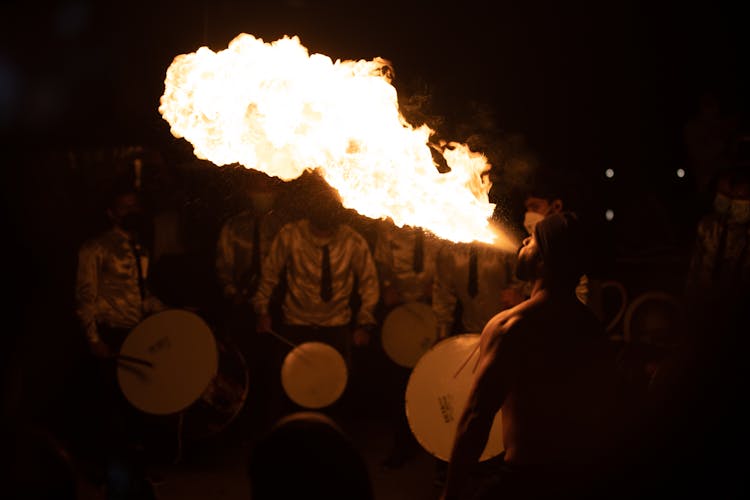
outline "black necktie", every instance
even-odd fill
[[[475,246],[471,244],[470,249],[469,266],[468,289],[467,289],[469,296],[473,298],[477,295],[478,291],[478,280],[477,257],[477,250]]]
[[[259,275],[260,271],[261,259],[260,260],[261,251],[260,244],[261,246],[260,237],[260,217],[257,217],[254,222],[253,235],[253,250],[251,264],[251,268],[254,275]]]
[[[255,294],[259,282],[261,271],[261,252],[260,229],[260,217],[256,217],[253,223],[253,228],[252,251],[250,265],[243,273],[240,279],[240,284],[244,288],[243,292],[250,296]]]
[[[321,276],[321,287],[320,294],[323,301],[327,302],[331,300],[333,292],[332,287],[330,261],[329,249],[328,245],[324,245],[322,249],[322,263],[321,267],[322,271]]]
[[[137,273],[137,277],[140,295],[142,300],[145,296],[145,285],[143,275],[143,271],[141,265],[141,260],[140,245],[131,239],[130,243],[134,256]]]
[[[415,239],[413,261],[413,269],[415,273],[421,273],[423,270],[423,257],[424,235],[422,228],[418,228],[415,235]]]

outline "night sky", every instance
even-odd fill
[[[453,123],[473,100],[492,110],[501,129],[522,134],[546,162],[565,168],[638,167],[655,155],[673,155],[682,125],[694,110],[699,93],[714,88],[726,98],[728,108],[745,111],[748,99],[739,90],[746,87],[745,47],[741,46],[739,9],[708,1],[690,2],[579,2],[365,2],[286,0],[282,1],[143,2],[101,3],[81,1],[57,2],[56,6],[15,1],[2,7],[4,21],[0,59],[0,127],[30,144],[87,145],[169,141],[168,128],[157,112],[166,69],[173,57],[205,45],[220,51],[239,33],[246,32],[270,42],[284,35],[298,35],[308,50],[343,59],[383,57],[393,61],[397,74],[396,88],[420,78],[435,92],[434,111]]]

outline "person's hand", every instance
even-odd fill
[[[256,331],[259,333],[268,333],[272,331],[272,320],[270,315],[266,314],[263,314],[258,317],[256,324]]]
[[[359,327],[354,330],[353,335],[353,339],[354,345],[359,347],[368,345],[370,341],[370,334],[364,327]]]
[[[107,344],[100,340],[98,341],[93,341],[89,344],[92,354],[98,358],[103,359],[110,358],[115,355]]]

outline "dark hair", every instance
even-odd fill
[[[119,180],[112,185],[108,191],[105,200],[106,204],[105,208],[110,209],[115,208],[116,203],[121,197],[131,195],[140,196],[139,192],[133,184],[126,180]]]
[[[339,428],[324,415],[313,412],[302,412],[283,418],[254,448],[249,465],[250,480],[253,500],[313,498],[359,500],[372,500],[373,496],[369,476],[363,458]]]
[[[590,260],[587,255],[590,250],[587,240],[586,230],[576,213],[570,212],[562,212],[547,216],[536,224],[534,234],[542,259],[545,265],[545,272],[566,285],[570,284],[575,286],[583,274],[587,271],[586,266]]]

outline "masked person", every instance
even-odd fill
[[[438,338],[442,339],[456,332],[479,333],[489,319],[499,312],[515,305],[523,300],[523,283],[515,278],[516,258],[513,254],[489,244],[475,242],[471,243],[444,244],[438,253],[436,277],[433,293],[433,308],[438,322]],[[460,318],[456,321],[456,310],[459,305],[461,310]]]
[[[389,221],[379,221],[377,228],[374,257],[378,271],[381,287],[381,313],[383,321],[393,309],[405,303],[414,303],[431,304],[436,260],[439,245],[437,239],[419,227],[398,227]],[[394,431],[393,448],[381,464],[384,469],[397,469],[416,453],[418,446],[408,426],[404,410],[404,395],[410,373],[409,369],[387,359],[382,369],[383,378],[378,380],[378,384],[386,387],[386,395],[385,407],[389,409],[388,418]]]
[[[364,346],[368,344],[376,323],[374,311],[379,298],[379,288],[376,270],[368,244],[361,235],[342,222],[345,213],[337,193],[316,174],[309,174],[302,181],[304,188],[300,200],[304,205],[304,218],[286,225],[278,233],[263,264],[262,274],[253,302],[257,318],[257,332],[276,332],[295,345],[309,341],[323,342],[337,349],[345,360],[350,360],[349,351],[351,346]],[[281,320],[278,325],[273,325],[269,309],[272,294],[282,279],[286,284],[281,306]],[[354,316],[351,305],[355,284],[360,305]],[[282,356],[289,348],[279,340],[276,344]],[[282,359],[276,359],[279,369]]]
[[[224,298],[232,304],[249,306],[260,278],[263,261],[268,254],[271,243],[285,221],[275,204],[279,194],[279,183],[263,173],[252,171],[242,172],[243,182],[239,183],[243,191],[240,196],[245,197],[248,206],[230,217],[222,224],[216,250],[216,273]]]
[[[239,178],[237,183],[238,193],[241,203],[241,210],[227,218],[222,225],[217,242],[215,267],[217,280],[223,295],[223,331],[246,359],[251,380],[255,380],[254,389],[248,396],[248,402],[243,408],[249,418],[238,418],[244,434],[259,428],[259,423],[254,420],[263,416],[254,409],[265,407],[268,403],[273,379],[278,376],[267,355],[269,344],[276,341],[258,335],[255,331],[256,317],[251,300],[258,286],[264,262],[269,253],[273,240],[281,228],[289,219],[281,208],[282,182],[260,172],[243,168],[237,171]]]
[[[516,255],[492,245],[478,242],[470,243],[444,243],[438,253],[432,305],[437,321],[438,341],[457,333],[480,333],[488,321],[499,312],[514,306],[524,299],[524,283],[516,278]],[[436,483],[442,485],[445,480],[446,467],[444,462],[438,461],[436,465]]]
[[[496,413],[502,409],[502,427],[504,450],[501,467],[491,481],[478,489],[489,498],[565,498],[579,486],[592,487],[602,471],[596,469],[597,464],[606,465],[613,452],[618,431],[617,383],[615,353],[603,333],[603,328],[591,311],[575,297],[575,288],[587,262],[582,255],[586,247],[581,226],[575,214],[562,212],[539,221],[518,252],[518,277],[533,283],[530,299],[496,315],[487,324],[481,334],[478,364],[465,408],[458,423],[443,498],[469,498],[470,480],[486,443]]]
[[[79,251],[75,292],[76,312],[92,353],[100,360],[92,368],[89,389],[97,406],[93,411],[100,420],[92,429],[92,433],[105,432],[95,442],[104,448],[101,463],[111,470],[102,474],[111,478],[112,470],[126,464],[142,478],[146,468],[164,453],[171,452],[162,440],[164,434],[154,431],[164,424],[155,422],[137,411],[125,400],[117,383],[114,358],[130,331],[149,315],[163,310],[167,307],[150,292],[148,284],[149,254],[145,241],[149,232],[149,225],[142,206],[139,194],[130,184],[117,185],[110,196],[106,211],[111,227],[103,233],[84,242]],[[148,462],[143,454],[146,442],[152,446]],[[157,440],[152,437],[162,434]]]
[[[712,213],[705,215],[698,223],[686,285],[686,295],[692,301],[720,300],[731,297],[737,293],[746,290],[750,282],[750,253],[748,246],[750,239],[750,177],[747,172],[737,169],[721,171],[718,177]]]
[[[381,289],[381,298],[386,313],[394,307],[407,302],[431,303],[436,257],[439,246],[437,240],[421,228],[405,226],[401,228],[388,221],[380,221],[377,228],[374,256],[380,279]]]
[[[130,186],[116,187],[106,212],[111,224],[110,229],[84,243],[79,250],[75,296],[76,300],[76,311],[92,352],[98,357],[109,357],[118,351],[128,332],[150,314],[165,309],[164,304],[150,292],[148,286],[149,252],[144,242],[147,238],[148,224],[138,193]]]

